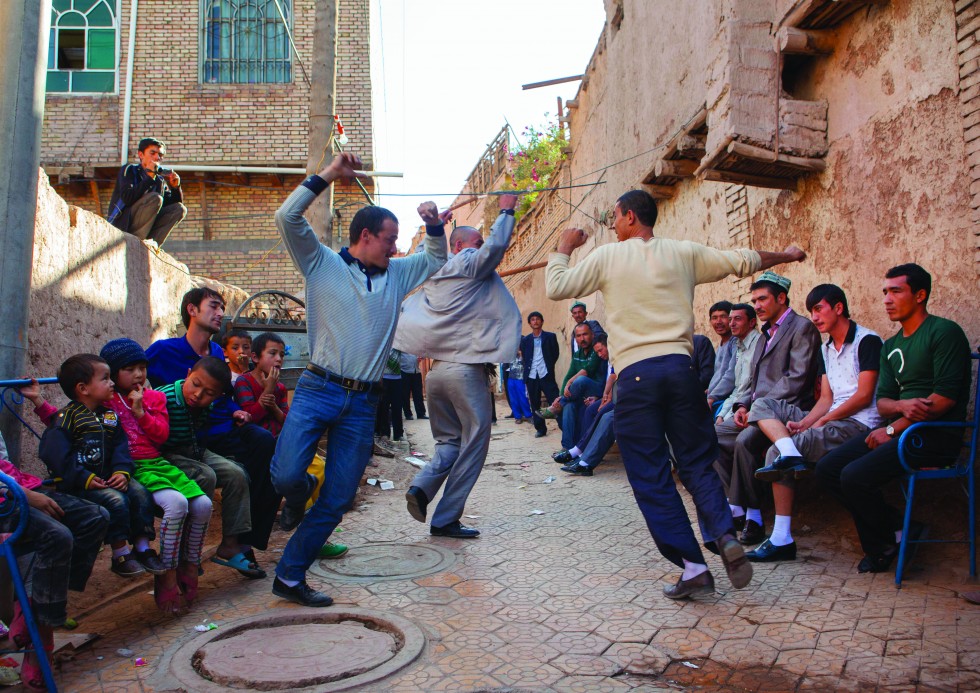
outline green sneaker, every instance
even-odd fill
[[[331,559],[338,558],[344,555],[348,552],[348,546],[341,544],[337,544],[328,542],[322,546],[318,553],[318,557],[321,558]]]
[[[554,411],[550,407],[546,407],[537,411],[536,414],[544,419],[556,419],[557,417]]]

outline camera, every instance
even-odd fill
[[[156,174],[162,177],[167,177],[174,173],[174,169],[170,167],[160,164],[158,164],[155,171]]]

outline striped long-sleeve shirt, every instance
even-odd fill
[[[160,446],[162,454],[172,451],[199,459],[201,455],[201,448],[197,439],[198,432],[208,425],[210,408],[206,409],[193,409],[187,406],[182,393],[183,379],[162,387],[158,391],[166,396],[169,419],[169,436],[166,442]]]
[[[394,335],[401,303],[405,296],[437,271],[448,259],[443,227],[428,227],[424,253],[392,259],[387,270],[367,277],[355,263],[348,264],[340,255],[321,243],[304,215],[307,208],[329,184],[314,174],[292,193],[275,215],[276,224],[295,265],[306,279],[307,323],[312,363],[341,376],[374,383],[381,379]]]

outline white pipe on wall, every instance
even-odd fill
[[[132,88],[136,31],[138,7],[138,0],[131,0],[130,22],[127,55],[126,82],[126,91],[124,101],[124,111],[120,158],[120,165],[126,165],[128,161],[128,153],[132,95]]]

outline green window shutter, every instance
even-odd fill
[[[79,12],[85,13],[89,11],[99,0],[72,0],[72,5],[75,10]]]
[[[46,91],[50,93],[68,92],[69,80],[69,73],[62,71],[48,70],[46,78]]]
[[[104,3],[100,3],[93,9],[87,15],[89,26],[96,27],[111,27],[114,25],[113,16],[108,6]]]
[[[115,83],[115,72],[74,72],[72,80],[71,92],[110,92],[114,91]]]
[[[87,48],[88,52],[87,69],[115,69],[115,31],[111,29],[89,30]]]
[[[71,0],[52,0],[52,9],[53,13],[61,13],[67,11],[71,9]]]
[[[61,28],[68,27],[86,27],[86,19],[84,15],[76,12],[67,12],[62,14],[57,25]]]
[[[56,33],[55,29],[52,28],[49,33],[49,41],[47,61],[47,69],[51,69],[55,68],[55,55]]]

